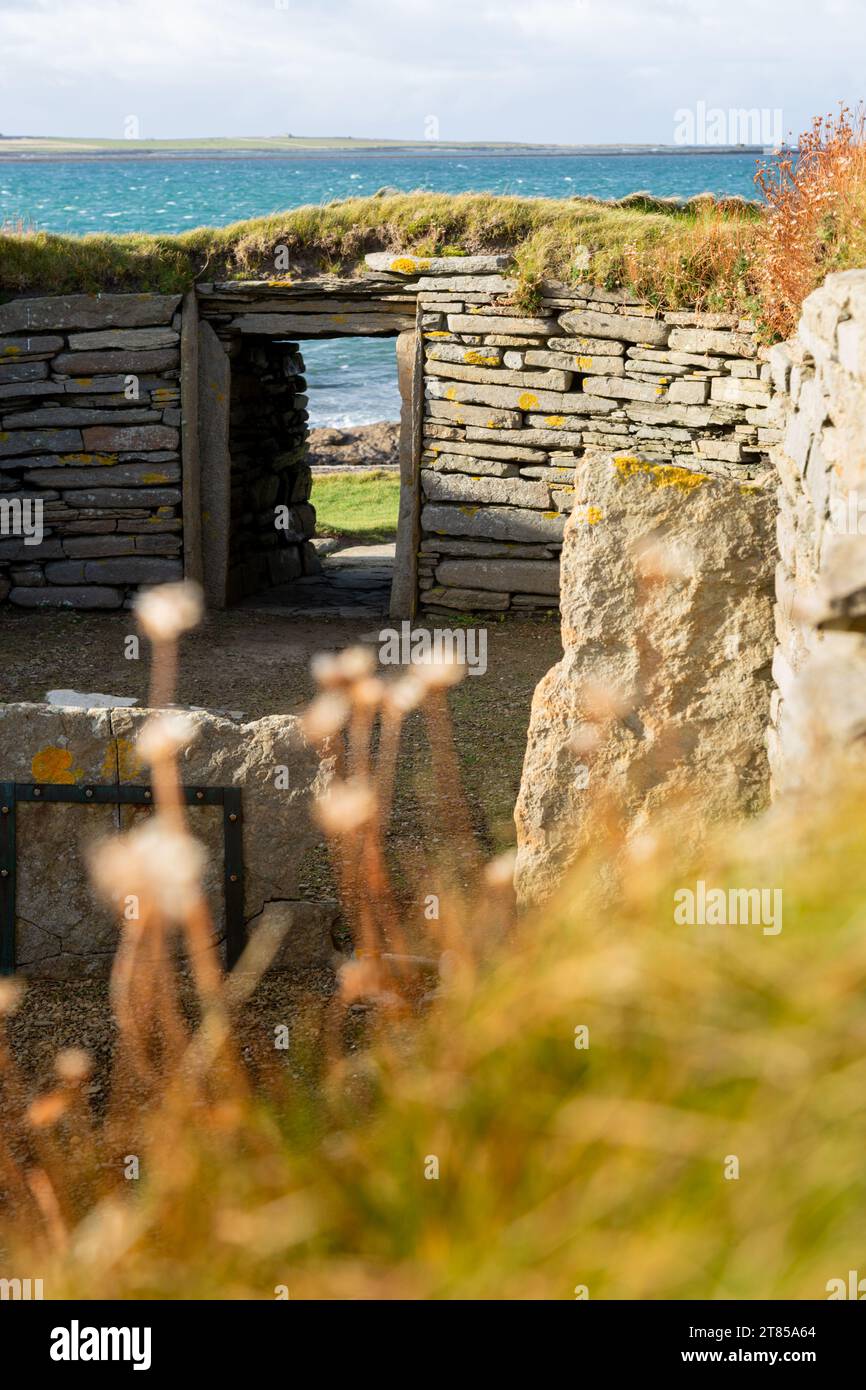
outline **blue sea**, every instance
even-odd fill
[[[325,155],[203,158],[152,158],[49,160],[28,158],[0,163],[0,223],[21,219],[38,229],[62,233],[129,232],[179,233],[201,225],[221,225],[306,204],[374,193],[381,188],[451,192],[483,191],[517,195],[562,197],[589,194],[608,199],[644,189],[658,196],[690,197],[705,191],[754,197],[755,154],[488,154],[329,153]],[[353,425],[397,418],[400,409],[392,341],[338,340],[304,345],[310,391],[311,425]]]

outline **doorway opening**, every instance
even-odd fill
[[[229,602],[306,616],[325,615],[377,617],[389,612],[400,496],[400,396],[394,338],[347,337],[293,341],[243,335],[232,344],[229,449],[231,461],[231,533],[229,551]]]

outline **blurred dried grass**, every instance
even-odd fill
[[[177,792],[176,751],[187,735],[172,713],[145,738],[159,804],[147,826],[104,847],[94,866],[102,892],[124,901],[133,881],[142,901],[138,922],[123,921],[111,989],[119,1035],[112,1106],[94,1117],[85,1094],[89,1059],[76,1049],[59,1055],[54,1087],[29,1097],[4,1042],[0,1042],[3,1273],[43,1277],[48,1297],[272,1298],[285,1285],[293,1298],[570,1298],[584,1284],[593,1298],[822,1298],[826,1281],[857,1265],[864,1200],[866,1046],[863,815],[859,797],[811,802],[719,835],[698,862],[683,863],[669,834],[648,832],[629,847],[606,810],[598,817],[598,843],[542,912],[513,921],[509,861],[482,866],[468,834],[447,718],[447,687],[460,672],[430,666],[383,684],[363,651],[354,650],[316,664],[321,693],[304,718],[308,738],[341,748],[337,779],[318,811],[337,861],[357,953],[342,966],[338,995],[321,1010],[316,1038],[251,1076],[233,1042],[233,1022],[277,946],[260,933],[230,977],[221,973],[198,885],[200,865]],[[429,889],[440,896],[440,918],[427,923],[438,979],[402,946],[381,849],[404,717],[419,704],[428,718],[451,857]],[[780,938],[766,938],[757,927],[674,927],[672,889],[699,876],[715,884],[783,886],[786,919]],[[179,634],[195,618],[195,602],[185,590],[159,594],[140,616],[154,643],[154,690],[167,703]],[[179,933],[192,966],[201,1020],[191,1026],[179,1008],[174,943]],[[2,984],[0,1013],[20,1005],[20,986]],[[617,896],[598,888],[613,859],[620,869]],[[723,1177],[730,1155],[740,1159],[739,1180]],[[123,1177],[133,1155],[141,1165],[138,1182]],[[475,874],[471,893],[459,889],[467,864]],[[589,1048],[575,1046],[580,1028],[588,1028]]]

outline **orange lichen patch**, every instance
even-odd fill
[[[706,482],[712,481],[709,475],[670,465],[652,464],[632,456],[614,456],[613,464],[623,480],[639,474],[647,475],[652,485],[656,487],[673,487],[686,493],[696,490]]]
[[[73,384],[84,387],[90,387],[93,383],[93,377],[83,377],[81,378],[73,378]]]
[[[83,770],[73,767],[73,755],[70,750],[56,746],[50,745],[36,752],[31,761],[31,773],[33,781],[37,783],[73,784],[83,778]]]
[[[75,453],[59,455],[62,464],[74,466],[78,465],[109,466],[114,465],[118,459],[117,454]]]
[[[538,400],[537,396],[530,392],[522,392],[518,399],[519,408],[523,410],[531,410],[538,406]]]
[[[428,269],[430,263],[429,259],[420,259],[412,257],[398,257],[391,261],[389,269],[393,272],[407,274],[411,274]]]

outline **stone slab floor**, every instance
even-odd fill
[[[298,579],[242,600],[240,607],[250,611],[277,613],[285,617],[307,619],[323,617],[373,620],[384,619],[388,611],[395,553],[395,542],[376,545],[355,545],[332,551],[320,550],[322,569],[320,574]]]

